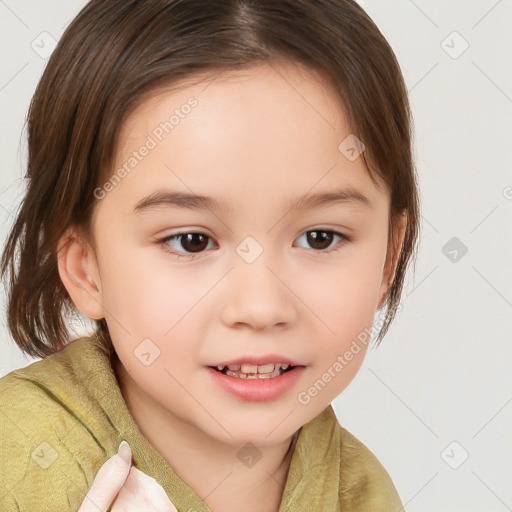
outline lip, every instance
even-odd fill
[[[229,376],[222,373],[210,367],[205,367],[215,384],[225,391],[236,397],[246,401],[259,402],[269,401],[277,398],[291,389],[295,385],[302,375],[306,368],[305,366],[297,366],[297,367],[274,378],[262,379],[246,379]],[[229,363],[233,365],[239,363]]]
[[[220,365],[226,365],[224,366],[239,364],[249,364],[257,366],[262,365],[273,363],[279,363],[288,364],[291,366],[305,366],[297,361],[289,358],[283,355],[275,354],[266,354],[264,355],[248,355],[239,357],[239,358],[206,365],[212,367],[216,367]]]

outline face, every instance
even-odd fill
[[[274,68],[264,64],[243,72],[226,72],[212,80],[150,97],[128,119],[121,134],[115,167],[95,193],[100,199],[93,216],[97,295],[117,353],[132,387],[155,414],[169,422],[179,421],[220,442],[239,445],[249,440],[266,446],[283,441],[322,411],[353,379],[363,360],[367,347],[357,337],[371,326],[386,284],[384,277],[388,238],[389,192],[374,187],[361,158],[350,159],[338,147],[352,133],[334,91],[316,76],[289,64]],[[289,388],[265,400],[243,398],[223,389],[210,366],[242,357],[270,355],[286,357],[301,365]],[[343,191],[357,192],[367,200],[332,196]],[[331,193],[330,200],[306,202],[302,198]],[[204,196],[211,200],[178,199],[177,194]],[[360,349],[349,358],[343,356],[356,341]]]

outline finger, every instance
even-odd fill
[[[153,478],[134,467],[131,467],[129,475],[121,490],[115,499],[112,507],[111,512],[178,512],[177,509],[170,500],[162,486]]]
[[[105,462],[98,472],[92,485],[83,502],[81,507],[78,512],[105,512],[111,504],[123,486],[127,478],[130,471],[130,466],[118,453]]]
[[[120,444],[118,448],[118,453],[123,460],[129,465],[131,465],[132,458],[132,454],[131,449],[128,443],[127,442],[123,440]]]

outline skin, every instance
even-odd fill
[[[351,163],[337,147],[353,130],[348,126],[343,105],[330,85],[301,67],[284,63],[279,66],[263,64],[244,71],[232,71],[180,89],[157,93],[143,102],[128,118],[121,133],[114,170],[122,166],[161,122],[193,96],[199,104],[95,207],[92,224],[95,249],[80,242],[73,229],[68,232],[72,242],[59,251],[59,273],[79,311],[94,319],[106,318],[120,363],[115,369],[128,409],[148,440],[215,511],[278,511],[292,453],[289,449],[295,431],[319,414],[348,386],[363,362],[366,346],[306,405],[296,398],[316,382],[366,327],[371,329],[375,314],[392,281],[405,230],[405,216],[398,221],[394,241],[388,254],[389,190],[375,188],[360,157]],[[307,366],[295,388],[269,402],[248,402],[233,397],[213,384],[205,366],[247,354],[264,354],[274,352],[285,354]],[[201,211],[165,206],[136,214],[133,207],[144,197],[163,188],[223,198],[230,211]],[[341,202],[308,210],[290,211],[290,201],[304,195],[348,186],[355,187],[371,200],[371,209],[357,202]],[[181,237],[167,242],[167,248],[189,258],[171,254],[157,241],[179,232],[206,234],[203,251],[194,253]],[[150,366],[143,365],[133,354],[134,349],[148,337],[162,352]],[[263,253],[250,265],[237,254],[236,247],[249,235],[263,248]],[[262,457],[254,467],[245,467],[236,456],[239,449],[249,441],[258,447]],[[307,233],[316,230],[345,233],[349,241],[333,236],[331,244],[308,239]]]

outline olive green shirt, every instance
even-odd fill
[[[182,479],[140,431],[126,405],[111,363],[108,350],[96,336],[79,338],[52,355],[0,378],[0,512],[44,512],[77,511],[102,464],[114,454],[123,438],[131,445],[134,467],[157,480],[179,512],[213,512],[208,505],[187,482]],[[370,450],[338,423],[333,409],[331,405],[300,429],[290,466],[279,512],[336,512],[400,512],[404,508],[389,475]]]

